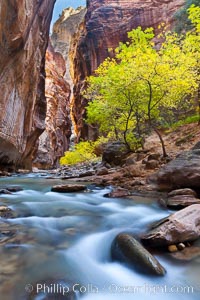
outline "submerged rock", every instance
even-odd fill
[[[105,194],[104,197],[113,198],[119,198],[126,197],[130,195],[130,193],[127,189],[117,188],[115,189],[109,193]]]
[[[186,247],[180,251],[173,253],[171,253],[171,256],[176,259],[179,260],[186,261],[190,261],[200,256],[200,247],[192,246],[190,247]]]
[[[179,251],[178,250],[177,246],[175,245],[172,245],[168,246],[168,251],[172,253]]]
[[[121,233],[123,234],[118,234],[114,241],[113,242],[111,250],[112,256],[114,259],[126,262],[130,264],[135,269],[141,272],[142,273],[148,273],[161,276],[165,275],[166,271],[165,270],[155,257],[150,254],[140,243],[129,234],[127,234]]]
[[[11,194],[13,192],[18,192],[23,190],[24,189],[19,186],[1,186],[0,189],[0,193],[5,194]]]
[[[159,246],[166,246],[180,243],[182,242],[196,240],[200,235],[200,204],[194,204],[187,207],[177,212],[162,220],[155,225],[153,230],[146,234],[142,236],[142,241],[147,245],[156,247]]]
[[[77,192],[86,190],[88,188],[84,185],[77,185],[71,184],[68,184],[64,185],[57,185],[52,187],[51,190],[51,191],[56,192],[65,193],[70,192],[68,193],[73,192]]]
[[[9,207],[2,205],[4,206],[0,206],[0,217],[5,218],[12,218],[14,217],[14,213]]]

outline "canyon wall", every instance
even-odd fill
[[[71,134],[70,102],[70,87],[64,77],[66,70],[65,61],[62,55],[54,50],[50,42],[46,54],[46,61],[45,68],[46,72],[45,93],[47,103],[47,107],[45,123],[45,130],[39,138],[38,149],[36,154],[36,158],[33,163],[34,166],[40,168],[45,169],[49,169],[53,167],[57,167],[59,164],[59,159],[69,147],[69,143]]]
[[[47,109],[45,95],[45,54],[49,37],[49,29],[55,0],[42,0],[38,1],[22,0],[1,0],[0,5],[0,118],[0,168],[8,168],[18,167],[31,168],[32,160],[36,154],[39,136],[44,132],[39,141],[39,149],[37,156],[36,163],[43,165],[45,155],[47,166],[56,165],[59,158],[67,148],[69,143],[70,129],[69,109],[70,89],[66,79],[74,90],[74,95],[72,100],[75,128],[79,138],[93,138],[96,132],[88,127],[84,123],[86,100],[81,96],[86,76],[91,75],[98,66],[109,54],[108,49],[118,46],[119,41],[125,42],[127,38],[127,31],[140,25],[144,28],[151,26],[157,28],[159,23],[164,22],[173,25],[173,15],[182,5],[184,0],[169,1],[165,0],[142,1],[136,0],[87,0],[87,10],[82,8],[75,9],[66,9],[54,26],[52,38],[52,42],[56,51],[50,46],[46,56],[47,60],[46,70],[47,74],[46,85]]]
[[[59,159],[69,147],[70,139],[72,133],[71,129],[72,125],[70,111],[70,98],[71,90],[73,90],[73,69],[74,49],[77,44],[79,32],[81,32],[81,28],[86,12],[86,8],[80,7],[76,9],[70,7],[65,9],[64,9],[58,20],[54,23],[46,56],[46,67],[45,65],[46,73],[45,92],[47,103],[47,110],[45,122],[45,130],[39,138],[38,149],[33,165],[35,167],[46,169],[59,166]]]
[[[74,77],[74,69],[76,58],[77,47],[83,31],[85,27],[85,17],[87,9],[83,7],[79,7],[76,9],[70,7],[65,9],[64,9],[61,15],[58,19],[53,26],[53,29],[51,37],[51,41],[53,46],[56,51],[62,54],[65,60],[66,65],[66,69],[65,78],[70,85],[71,92],[71,104],[72,106],[73,99]],[[73,115],[71,115],[72,119],[72,138],[75,138],[76,133],[76,125],[73,119]]]
[[[38,1],[22,0],[1,0],[0,5],[0,100],[0,168],[13,168],[13,166],[31,168],[31,161],[35,151],[35,145],[38,138],[44,129],[44,124],[46,112],[45,87],[45,54],[48,42],[49,34],[49,29],[55,0],[44,0]]]
[[[80,39],[76,51],[74,62],[74,80],[75,86],[74,90],[73,113],[79,138],[93,138],[95,133],[93,128],[90,128],[84,124],[86,100],[82,97],[80,93],[84,87],[84,81],[87,76],[91,75],[103,60],[110,55],[108,49],[117,47],[120,41],[125,42],[127,39],[127,31],[142,25],[142,28],[153,27],[157,30],[159,24],[163,22],[172,27],[174,21],[173,18],[174,13],[183,5],[184,0],[99,0],[87,0],[87,11],[85,19],[85,25],[80,34]]]
[[[55,23],[53,27],[51,38],[51,42],[56,52],[61,53],[65,60],[66,65],[66,69],[65,78],[69,83],[72,88],[73,84],[73,65],[75,49],[79,39],[79,34],[82,30],[86,12],[86,8],[82,7],[79,7],[76,9],[70,7],[63,10],[59,18]]]

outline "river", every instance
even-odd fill
[[[117,300],[159,299],[176,300],[180,299],[187,300],[199,299],[200,257],[188,263],[172,259],[169,253],[155,255],[165,268],[168,273],[163,277],[157,277],[144,275],[137,272],[125,265],[111,260],[110,250],[113,239],[119,232],[130,232],[138,236],[146,230],[151,222],[158,220],[172,212],[161,208],[156,202],[144,197],[135,197],[135,200],[105,198],[104,195],[109,191],[108,187],[104,189],[89,185],[90,191],[78,193],[62,194],[51,192],[51,186],[57,184],[64,184],[60,179],[48,180],[39,174],[20,176],[0,179],[0,185],[19,185],[24,190],[10,195],[0,195],[0,205],[7,205],[16,212],[16,218],[6,220],[12,228],[17,228],[17,238],[13,241],[0,245],[1,270],[0,275],[0,300],[15,300],[32,299],[36,300],[49,299]],[[55,290],[58,295],[51,298],[46,297],[43,291],[45,289],[46,295],[51,292],[50,288]],[[68,286],[75,291],[75,298],[71,298]],[[62,298],[62,293],[66,294]]]

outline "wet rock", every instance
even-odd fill
[[[114,241],[113,242],[111,250],[112,256],[114,259],[122,261],[127,262],[135,269],[143,273],[151,273],[151,274],[163,276],[166,272],[165,270],[155,257],[150,254],[134,237],[129,234],[127,234],[121,233],[123,234],[118,234]]]
[[[6,189],[0,189],[0,194],[13,194],[10,192]]]
[[[147,245],[155,247],[162,246],[166,246],[183,242],[188,241],[197,240],[200,235],[200,204],[194,204],[187,207],[163,219],[155,224],[154,222],[154,229],[147,233],[142,236],[142,241]]]
[[[14,213],[9,207],[5,206],[0,206],[0,217],[5,218],[12,218],[14,217]]]
[[[66,193],[83,191],[87,189],[88,188],[84,185],[83,185],[68,184],[64,185],[57,185],[52,187],[51,190],[51,191],[55,192]]]
[[[149,182],[156,184],[160,190],[168,190],[184,188],[188,188],[199,189],[200,175],[200,149],[194,150],[186,151],[180,154],[173,160],[163,167],[155,174],[149,177]]]
[[[96,171],[96,175],[100,176],[107,175],[109,172],[107,168],[105,167],[103,168],[102,168]]]
[[[21,191],[24,189],[19,186],[0,186],[0,194],[13,194],[11,193]]]
[[[178,250],[177,246],[175,245],[169,245],[168,247],[168,251],[172,253],[175,252],[179,251]]]
[[[1,219],[0,221],[0,244],[4,244],[11,239],[16,236],[17,231],[17,227],[14,228],[13,226],[7,223],[2,221]]]
[[[110,198],[121,198],[126,197],[130,195],[130,191],[129,191],[125,189],[119,188],[117,188],[115,189],[109,193],[108,193],[105,195],[103,196]]]
[[[179,251],[175,253],[171,253],[171,256],[176,259],[184,261],[190,261],[198,257],[200,257],[200,247],[192,246],[190,247],[186,247],[181,251]]]
[[[9,172],[5,171],[0,171],[0,177],[4,177],[11,176],[11,174]]]
[[[30,172],[30,170],[23,169],[19,169],[18,168],[17,173],[24,174],[29,174]]]
[[[105,148],[103,153],[102,160],[103,163],[108,163],[112,166],[116,166],[121,165],[124,163],[124,160],[129,152],[125,144],[124,144],[120,142],[112,142],[114,143],[109,143]]]
[[[179,243],[177,246],[178,250],[180,250],[180,251],[184,249],[186,248],[184,247],[186,247],[184,243]]]

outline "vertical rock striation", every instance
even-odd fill
[[[47,111],[45,123],[45,130],[39,138],[38,150],[36,154],[36,158],[34,161],[34,166],[40,168],[44,169],[53,167],[57,167],[59,163],[59,159],[69,147],[71,132],[70,100],[71,91],[73,90],[73,57],[75,52],[74,49],[76,46],[78,38],[77,38],[85,16],[86,8],[80,7],[76,9],[70,7],[63,10],[62,14],[53,26],[53,32],[50,38],[49,46],[46,55],[46,84],[45,91],[47,102]]]
[[[76,50],[80,39],[80,35],[84,28],[84,24],[86,12],[86,8],[82,7],[79,7],[76,9],[70,7],[65,9],[64,9],[59,19],[55,23],[53,27],[53,31],[51,37],[51,41],[53,46],[56,51],[62,54],[65,60],[66,65],[66,69],[65,78],[70,85],[71,91],[72,91],[71,96],[71,102],[73,102],[74,75],[74,67],[76,59],[75,54],[76,56]],[[76,127],[73,126],[73,129],[76,129]]]
[[[142,26],[142,28],[153,27],[157,30],[159,24],[164,22],[168,25],[173,25],[173,14],[183,5],[184,0],[117,0],[87,0],[87,11],[85,19],[85,26],[80,34],[80,39],[78,44],[74,61],[74,81],[75,85],[74,92],[73,113],[76,124],[79,137],[85,138],[92,137],[93,129],[91,131],[84,123],[86,100],[82,98],[80,92],[84,86],[84,81],[87,76],[91,75],[103,60],[110,55],[108,49],[117,47],[120,41],[125,42],[127,39],[127,32],[136,27]]]
[[[46,77],[45,92],[47,103],[47,109],[45,123],[45,130],[40,137],[39,140],[38,150],[34,162],[34,166],[45,169],[48,169],[52,167],[56,167],[59,163],[59,159],[68,148],[69,146],[69,141],[71,134],[70,106],[70,87],[64,77],[66,72],[65,61],[63,57],[60,53],[56,52],[50,43],[49,44],[46,54]]]
[[[0,113],[0,167],[8,167],[19,166],[29,168],[31,167],[31,160],[35,150],[34,146],[39,136],[43,132],[46,109],[45,92],[45,71],[44,67],[45,63],[45,54],[48,42],[49,30],[55,0],[43,0],[39,1],[19,0],[1,0],[0,5]]]
[[[86,8],[82,7],[79,7],[76,9],[70,7],[65,9],[64,9],[60,17],[53,26],[53,31],[51,37],[51,42],[56,52],[61,53],[65,60],[66,64],[66,70],[65,77],[72,87],[73,85],[73,62],[74,56],[73,58],[75,48],[78,41],[78,37],[83,25],[84,20],[86,12]]]

